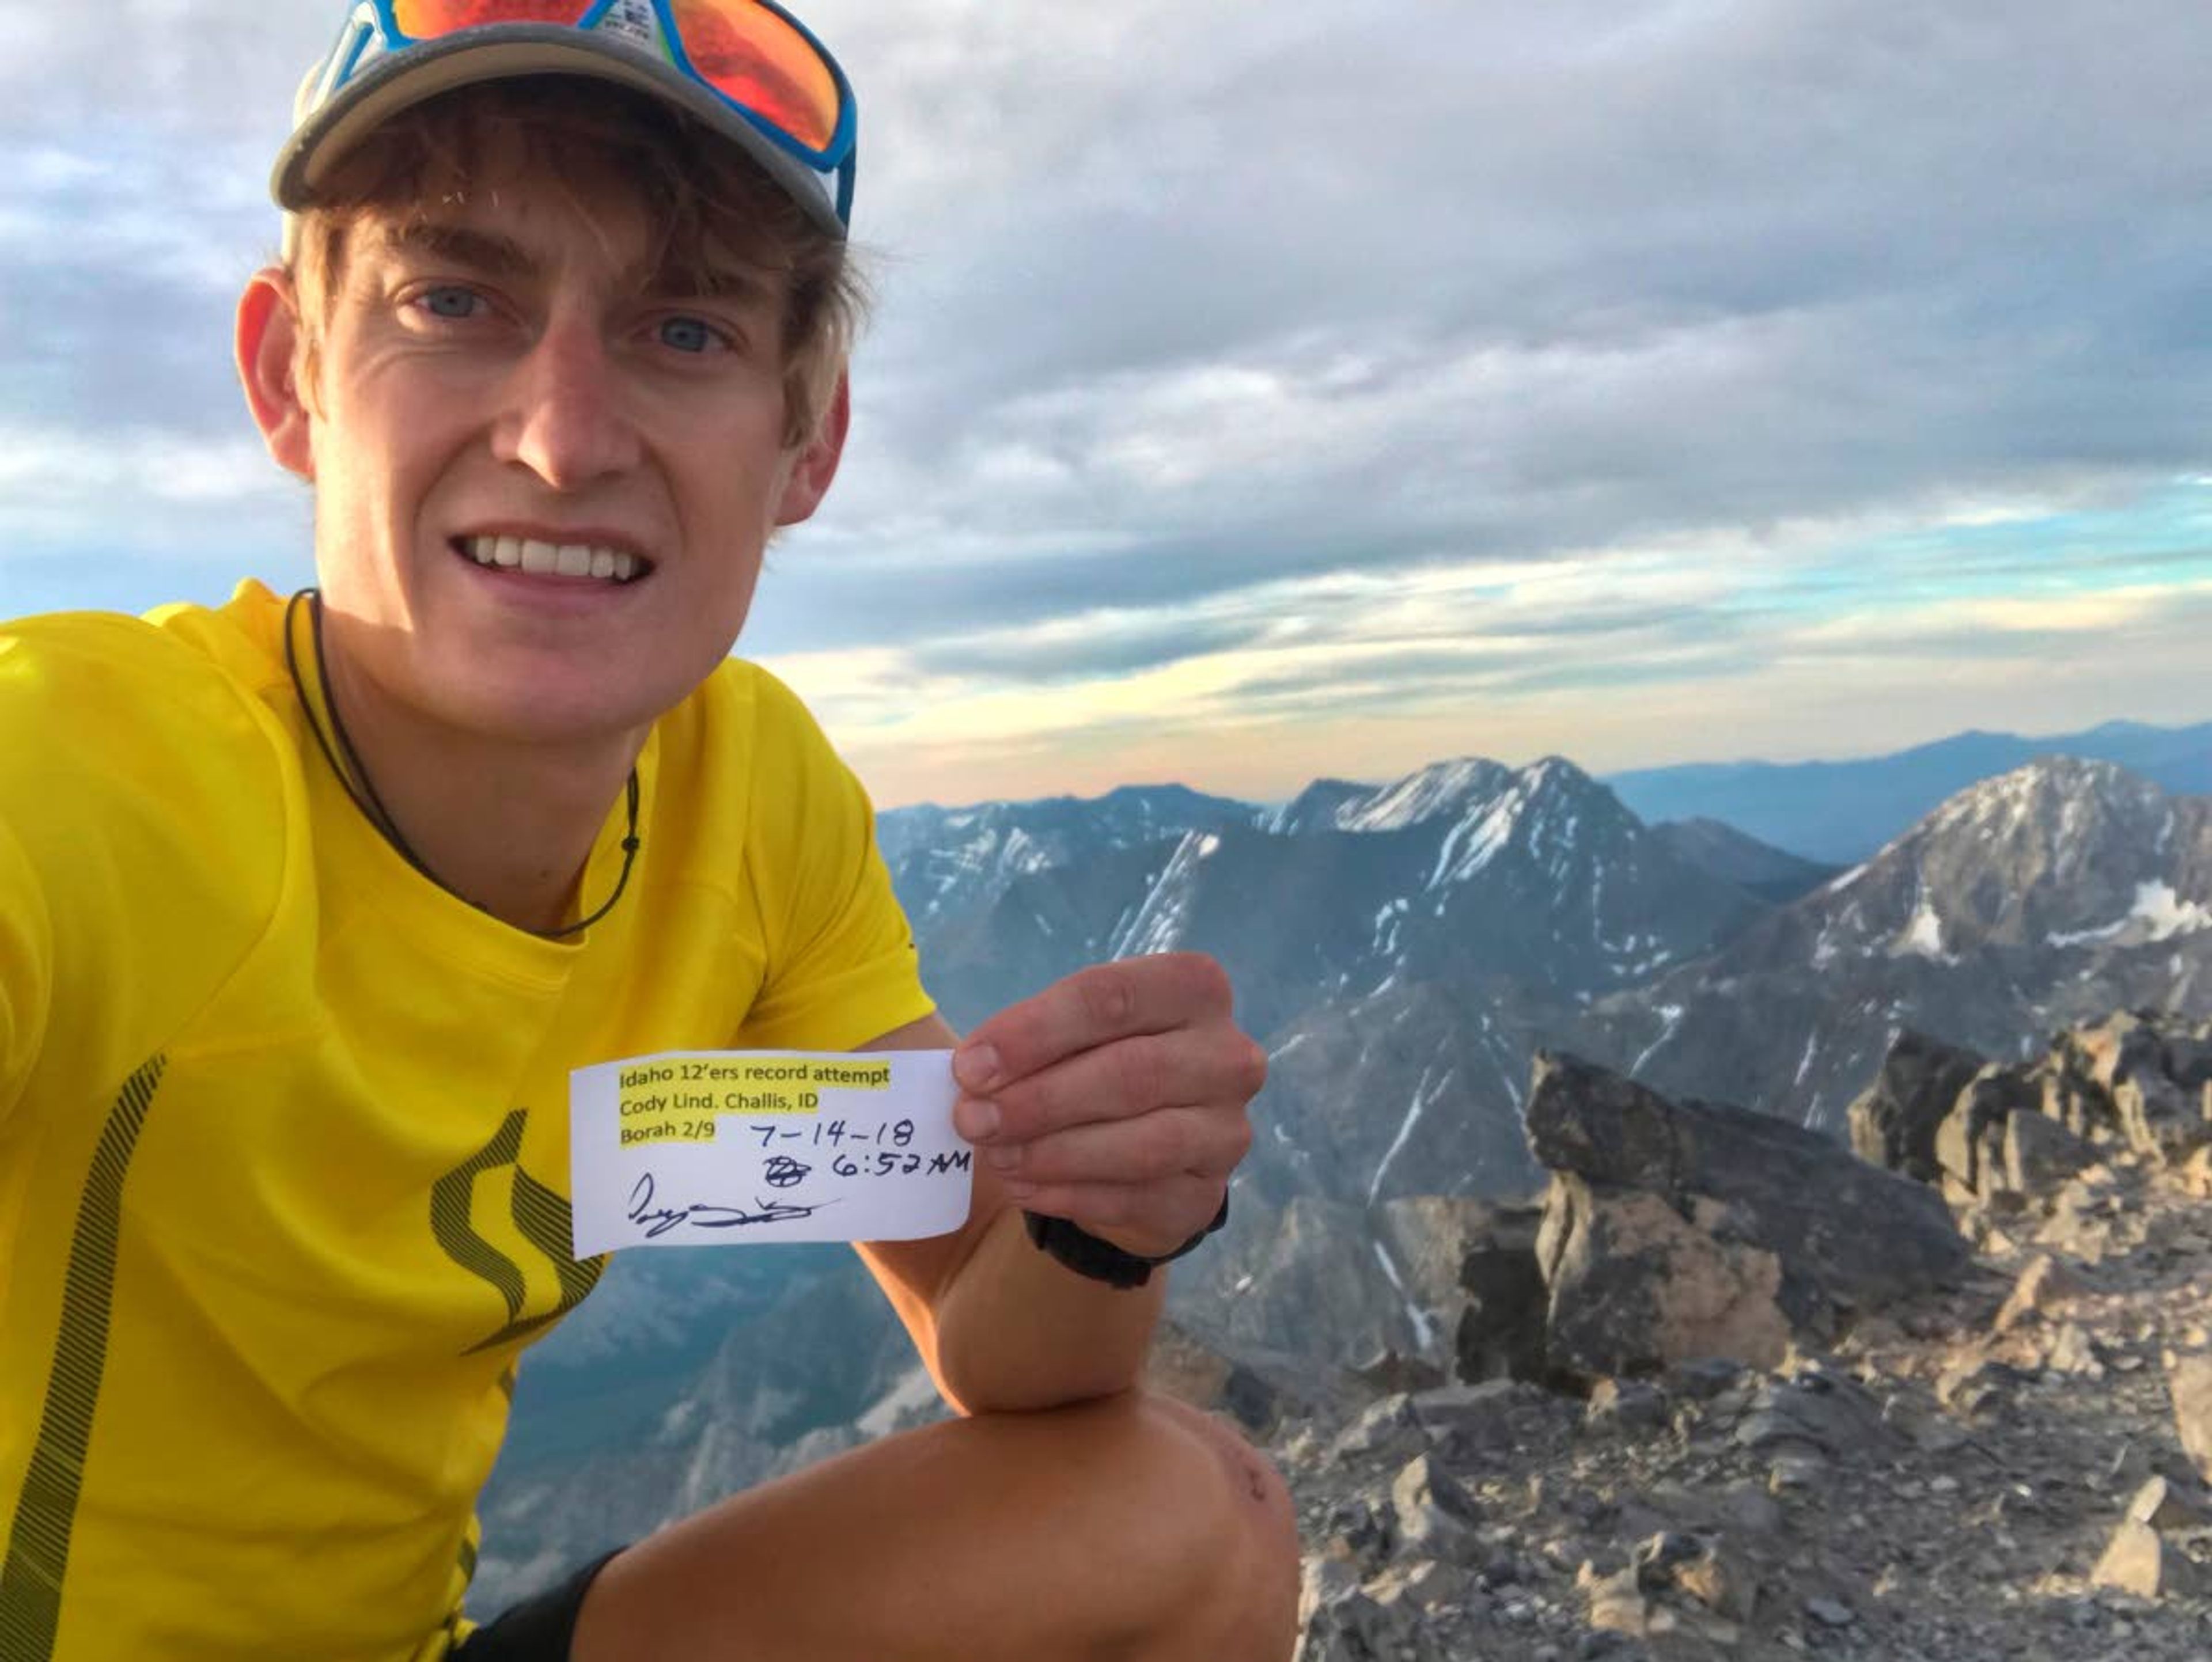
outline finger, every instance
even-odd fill
[[[952,1067],[958,1083],[972,1095],[989,1093],[1073,1055],[1117,1038],[1163,1032],[1231,1011],[1231,995],[1227,976],[1212,958],[1194,954],[1173,954],[1130,959],[1085,968],[982,1022],[956,1050]]]
[[[1027,1197],[1014,1197],[1028,1210],[1066,1219],[1090,1234],[1139,1256],[1156,1257],[1176,1251],[1214,1221],[1226,1189],[1221,1180],[1188,1175],[1164,1184],[1132,1185],[1096,1184],[1043,1186]]]
[[[1267,1057],[1259,1046],[1224,1018],[1199,1027],[1121,1039],[1076,1054],[1002,1087],[992,1095],[956,1103],[954,1121],[963,1135],[976,1142],[1026,1142],[1076,1125],[1123,1119],[1168,1107],[1214,1103],[1242,1105],[1257,1093],[1266,1077]]]
[[[1212,1107],[1164,1108],[1130,1119],[1079,1125],[1024,1143],[988,1144],[978,1157],[1005,1180],[1035,1185],[1146,1184],[1198,1175],[1217,1182],[1226,1179],[1249,1149],[1252,1139],[1249,1120],[1241,1109]]]

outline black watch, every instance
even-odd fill
[[[1225,1225],[1230,1204],[1226,1192],[1213,1222],[1176,1250],[1153,1258],[1131,1253],[1080,1228],[1067,1220],[1024,1210],[1028,1234],[1036,1246],[1066,1267],[1083,1276],[1124,1290],[1142,1287],[1149,1282],[1152,1269],[1187,1255]]]

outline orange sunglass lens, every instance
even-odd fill
[[[826,149],[836,130],[840,106],[836,82],[819,51],[781,16],[750,0],[671,0],[670,8],[686,56],[698,74],[717,90],[762,116],[804,144],[817,150]]]
[[[393,0],[393,17],[402,33],[418,39],[432,39],[467,27],[501,23],[534,22],[575,23],[588,7],[590,0]]]

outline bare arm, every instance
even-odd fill
[[[957,1047],[957,1125],[978,1148],[969,1220],[956,1234],[918,1241],[865,1243],[860,1247],[947,1398],[966,1412],[1040,1409],[1110,1394],[1137,1383],[1165,1295],[1164,1273],[1139,1289],[1120,1290],[1066,1269],[1030,1242],[1022,1210],[1068,1218],[1091,1234],[1144,1257],[1166,1253],[1204,1228],[1218,1211],[1229,1175],[1250,1143],[1247,1105],[1264,1077],[1265,1057],[1231,1020],[1228,982],[1210,960],[1182,954],[1088,968],[986,1022],[963,1042],[936,1016],[878,1037],[864,1050]]]

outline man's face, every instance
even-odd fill
[[[324,331],[306,428],[315,492],[317,558],[342,697],[370,718],[399,715],[501,741],[555,744],[634,734],[686,695],[725,657],[744,623],[770,531],[811,512],[834,469],[836,447],[786,448],[781,292],[743,282],[713,295],[668,292],[650,268],[651,227],[611,181],[553,179],[493,157],[466,192],[430,190],[428,226],[371,219],[353,227]]]

